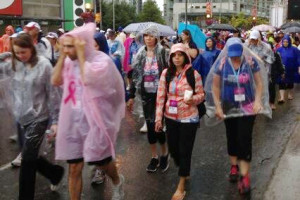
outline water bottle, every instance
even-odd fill
[[[45,137],[44,148],[45,146],[43,154],[46,155],[49,153],[50,153],[50,152],[54,146],[54,142],[53,131],[49,129],[48,128],[45,132]]]

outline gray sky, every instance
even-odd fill
[[[156,0],[157,3],[161,11],[163,11],[163,6],[164,0]]]

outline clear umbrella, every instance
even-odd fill
[[[284,29],[284,32],[287,33],[300,33],[300,27],[291,27]]]
[[[218,30],[222,30],[233,31],[237,29],[232,26],[233,25],[227,24],[213,24],[208,27],[207,28],[207,29]]]
[[[255,30],[263,32],[272,31],[273,33],[276,29],[276,28],[270,25],[262,24],[260,25],[255,26],[250,30]]]
[[[288,22],[284,24],[279,28],[284,29],[291,27],[300,27],[300,23],[298,22]]]
[[[149,26],[154,24],[158,29],[160,32],[160,36],[172,36],[176,35],[176,33],[171,27],[164,25],[153,22],[143,22],[141,23],[134,23],[130,24],[123,29],[124,32],[129,33],[138,33],[140,32]]]

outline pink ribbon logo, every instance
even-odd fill
[[[76,104],[75,93],[76,89],[75,82],[73,81],[71,81],[68,88],[69,90],[69,96],[66,97],[64,101],[65,104],[71,99],[74,105]]]

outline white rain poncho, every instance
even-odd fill
[[[261,101],[262,108],[259,112],[259,114],[263,114],[271,118],[272,112],[269,105],[268,82],[268,76],[264,64],[261,59],[257,57],[254,53],[245,46],[242,46],[241,65],[238,70],[234,70],[231,59],[228,55],[228,47],[235,44],[242,44],[241,40],[237,38],[230,38],[227,42],[225,47],[222,51],[209,72],[205,85],[207,116],[204,118],[207,126],[216,124],[221,121],[215,118],[215,104],[213,100],[213,93],[212,88],[214,76],[220,76],[220,102],[225,118],[240,117],[242,116],[255,115],[253,111],[253,106],[255,98],[256,88],[254,77],[254,73],[259,73],[262,81],[263,88]]]
[[[4,53],[0,54],[0,114],[0,122],[1,126],[5,127],[6,130],[14,130],[16,129],[15,124],[15,119],[13,113],[13,95],[11,81],[12,80],[10,75],[12,72],[12,70],[9,70],[10,66],[10,61],[7,61],[6,58],[10,58],[11,54],[9,53]]]
[[[0,58],[0,109],[5,109],[8,113],[12,114],[13,113],[12,96],[12,90],[11,79],[10,75],[12,70],[9,70],[10,64],[8,61],[5,61]],[[0,57],[3,57],[7,55],[1,54],[0,53]],[[7,56],[10,57],[10,55]]]

